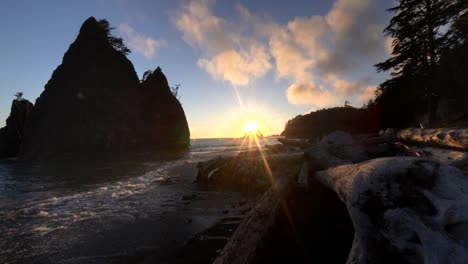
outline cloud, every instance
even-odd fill
[[[342,79],[338,78],[335,76],[329,76],[327,79],[328,83],[333,87],[334,92],[338,95],[345,97],[350,97],[354,95],[359,94],[358,95],[365,91],[368,86],[370,82],[370,78],[368,77],[364,77],[358,80],[354,81],[349,81]]]
[[[393,50],[393,45],[394,39],[391,37],[387,37],[385,41],[385,45],[387,50],[388,57],[389,56],[392,54]]]
[[[174,19],[174,23],[179,31],[182,32],[184,41],[193,46],[199,48],[212,55],[227,49],[232,48],[232,41],[228,31],[225,31],[226,24],[225,20],[212,14],[210,8],[214,1],[202,0],[197,1],[191,1],[183,6],[181,11],[176,14],[176,18]]]
[[[371,100],[375,99],[375,92],[377,91],[377,87],[375,86],[368,86],[363,93],[360,94],[357,99],[357,102],[362,105],[368,103],[370,99]]]
[[[127,44],[131,50],[142,55],[147,59],[149,59],[153,57],[158,49],[160,48],[163,42],[155,39],[151,37],[146,36],[141,33],[137,32],[134,28],[127,24],[123,23],[118,26],[118,29]]]
[[[214,1],[204,0],[192,1],[182,6],[181,10],[177,13],[173,22],[178,30],[182,33],[183,40],[193,47],[202,50],[202,56],[197,63],[199,67],[211,75],[213,79],[227,81],[234,85],[241,86],[246,86],[252,81],[265,75],[272,68],[271,61],[271,57],[265,45],[234,30],[235,25],[231,25],[224,19],[213,14],[210,8]],[[242,8],[242,6],[238,6],[238,10],[242,16],[246,16],[250,14],[247,10]]]
[[[228,50],[218,54],[211,59],[201,59],[198,61],[198,65],[212,76],[215,80],[225,80],[230,82],[235,85],[242,86],[248,85],[251,79],[261,77],[271,68],[270,57],[264,47],[260,46],[251,46],[251,50],[245,51]]]
[[[381,0],[336,0],[328,12],[322,15],[312,15],[308,17],[293,17],[285,24],[276,22],[269,18],[251,13],[246,7],[239,4],[236,6],[237,16],[223,18],[214,14],[212,8],[215,0],[192,0],[181,7],[173,23],[182,34],[182,38],[191,46],[202,51],[197,65],[211,75],[213,79],[227,81],[235,85],[246,86],[253,80],[264,77],[269,70],[274,70],[277,80],[285,80],[290,82],[285,94],[291,104],[310,104],[321,107],[331,106],[349,100],[355,103],[364,102],[366,98],[370,98],[370,87],[377,86],[369,76],[370,72],[375,72],[373,65],[385,59],[389,54],[389,39],[383,36],[382,31],[388,20],[384,14],[389,1]]]
[[[369,100],[373,95],[370,88],[376,86],[368,76],[369,72],[374,72],[372,65],[382,60],[388,55],[389,41],[382,33],[384,26],[387,22],[384,15],[386,2],[382,0],[336,0],[329,12],[322,16],[296,17],[283,26],[268,20],[266,28],[277,28],[268,32],[270,36],[270,48],[276,63],[277,77],[290,79],[294,84],[289,87],[287,92],[289,102],[295,104],[309,104],[319,105],[340,103],[345,100],[350,100],[360,104]],[[296,58],[293,62],[289,62],[283,57]],[[317,84],[314,86],[303,86],[307,82]],[[330,95],[336,96],[336,100],[329,100]],[[290,69],[287,75],[285,69]],[[322,87],[317,89],[311,87]],[[309,95],[302,97],[298,95]]]
[[[275,60],[277,76],[278,78],[283,79],[291,78],[300,81],[309,81],[313,78],[309,71],[313,65],[314,61],[306,56],[294,43],[286,29],[276,27],[273,32],[270,33],[270,38],[269,43],[270,51]]]
[[[298,84],[293,84],[289,86],[286,93],[288,100],[292,103],[296,104],[309,105],[311,104],[317,107],[324,107],[338,103],[336,96],[330,92],[326,91],[323,87],[318,87],[312,83],[302,83]]]

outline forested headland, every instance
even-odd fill
[[[282,136],[304,138],[315,138],[338,129],[356,133],[364,133],[377,132],[382,129],[389,128],[422,127],[441,127],[462,126],[468,124],[468,2],[464,0],[399,0],[396,6],[387,10],[394,15],[385,29],[384,34],[392,39],[392,53],[388,59],[375,65],[377,72],[388,72],[390,77],[378,86],[375,98],[359,109],[348,105],[320,110],[297,116],[286,123]]]

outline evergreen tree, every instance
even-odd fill
[[[409,84],[406,85],[408,89],[420,89],[415,93],[424,97],[428,107],[429,115],[429,123],[433,122],[435,118],[438,96],[436,89],[430,79],[436,72],[442,51],[447,48],[451,44],[449,36],[447,32],[446,27],[452,24],[459,12],[459,1],[467,1],[465,0],[398,0],[398,5],[387,10],[396,14],[384,31],[386,35],[393,38],[391,57],[385,61],[376,65],[377,71],[387,71],[392,70],[392,79],[381,84],[381,93],[384,94],[388,89],[393,89],[392,84],[402,85],[402,80],[416,80],[419,85]]]
[[[464,45],[468,45],[468,1],[464,0],[458,0],[454,6],[454,8],[456,15],[454,22],[449,30],[447,35],[449,36],[451,43],[457,46]]]

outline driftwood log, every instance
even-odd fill
[[[455,149],[464,150],[468,150],[468,128],[449,128],[427,129],[423,129],[411,128],[409,129],[404,129],[397,132],[397,136],[399,140],[422,144]]]
[[[220,264],[245,263],[253,263],[264,254],[263,250],[268,242],[268,236],[272,234],[278,216],[285,205],[285,197],[296,184],[302,173],[302,179],[307,185],[307,177],[308,169],[304,162],[304,152],[298,153],[280,154],[261,157],[246,158],[238,156],[230,159],[220,160],[209,163],[201,163],[198,168],[203,170],[199,176],[202,179],[208,178],[207,181],[220,180],[232,181],[232,177],[237,177],[260,178],[264,180],[260,181],[251,181],[251,183],[256,182],[262,186],[270,186],[239,226],[214,263]],[[271,174],[265,169],[265,162],[267,163]]]
[[[462,171],[453,168],[466,168],[468,164],[468,129],[407,129],[399,131],[361,138],[355,138],[344,132],[338,131],[329,135],[315,146],[303,140],[277,139],[285,146],[267,146],[282,151],[300,148],[304,152],[267,156],[266,160],[271,165],[280,187],[276,188],[272,187],[265,193],[238,228],[214,263],[253,263],[261,255],[268,238],[275,226],[275,220],[280,212],[285,190],[290,190],[292,185],[300,186],[303,191],[311,187],[311,182],[317,181],[334,191],[346,205],[356,231],[353,244],[346,263],[461,263],[468,258],[468,201],[468,181]],[[201,182],[217,182],[221,179],[228,179],[232,172],[243,172],[231,179],[241,179],[246,176],[250,179],[263,179],[256,184],[270,187],[261,171],[247,169],[258,168],[265,160],[261,157],[236,157],[227,162],[219,160],[199,164]],[[294,164],[294,170],[283,169]]]
[[[240,225],[235,232],[218,257],[214,262],[216,264],[235,264],[254,263],[260,252],[265,246],[267,236],[271,233],[274,226],[276,217],[280,208],[280,198],[278,193],[274,190],[270,188],[261,198]]]
[[[333,190],[346,205],[356,231],[354,242],[347,263],[465,263],[468,258],[468,184],[468,178],[458,169],[420,158],[410,157],[392,157],[372,160],[358,164],[344,165],[317,172],[316,177],[321,183]]]
[[[300,140],[284,138],[278,138],[277,140],[281,143],[287,146],[291,146],[296,147],[303,149],[308,148],[314,146],[310,143],[309,143],[305,140]]]

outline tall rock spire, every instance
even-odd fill
[[[142,105],[150,98],[165,98],[167,93],[163,91],[155,94],[146,91],[140,82],[132,64],[121,51],[115,49],[109,39],[108,30],[102,22],[90,17],[84,22],[76,39],[70,46],[63,58],[62,64],[57,67],[41,95],[36,101],[35,107],[27,126],[20,154],[23,158],[43,158],[65,154],[86,155],[90,153],[111,152],[123,152],[141,148],[152,149],[159,146],[161,142],[166,142],[173,146],[186,146],[185,141],[188,141],[188,132],[183,144],[174,141],[160,140],[167,136],[165,130],[158,131],[154,130],[162,127],[146,123],[148,112],[154,110]],[[165,107],[155,107],[160,112],[180,112],[181,108],[180,104],[177,100],[170,103],[166,100],[160,103]],[[160,81],[155,81],[151,78],[152,85],[167,86],[167,80],[159,76]],[[152,140],[155,135],[159,136],[160,141]],[[180,122],[179,118],[168,122]],[[184,125],[186,120],[182,110]],[[151,139],[144,137],[151,134]],[[159,82],[163,84],[154,84]]]

